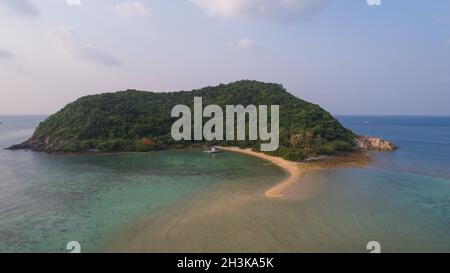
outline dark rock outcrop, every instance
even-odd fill
[[[45,140],[40,140],[33,137],[31,137],[31,138],[24,142],[20,144],[14,145],[10,147],[9,147],[5,149],[12,150],[21,150],[21,149],[38,151],[45,152],[53,152],[52,146],[49,140],[49,138],[43,139]]]
[[[381,139],[382,138],[364,136],[360,136],[356,138],[356,143],[358,148],[361,149],[371,151],[385,151],[387,152],[394,151],[398,148],[396,145],[389,141]]]

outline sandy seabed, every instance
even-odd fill
[[[320,239],[326,239],[320,229],[313,229],[303,220],[293,199],[300,196],[298,188],[302,188],[301,198],[310,198],[315,190],[313,185],[302,185],[302,175],[310,171],[339,167],[363,167],[368,161],[364,153],[355,156],[335,157],[319,162],[299,163],[237,147],[221,147],[227,152],[237,152],[261,158],[268,161],[284,170],[288,175],[281,181],[276,181],[273,185],[253,183],[241,187],[231,186],[224,183],[206,188],[185,199],[142,217],[122,228],[108,240],[99,251],[104,252],[148,252],[153,253],[188,252],[298,252],[304,250],[321,252],[326,251],[320,243]],[[306,215],[314,221],[321,222],[320,218],[315,219],[313,215]]]

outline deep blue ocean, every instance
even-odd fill
[[[392,117],[340,116],[338,118],[344,126],[351,129],[357,134],[380,137],[394,142],[400,149],[393,153],[382,153],[374,154],[375,161],[375,165],[380,168],[403,172],[413,173],[450,179],[450,117]]]

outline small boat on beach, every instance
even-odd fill
[[[224,152],[223,151],[215,147],[210,148],[212,149],[204,150],[205,153],[213,154],[218,153]]]

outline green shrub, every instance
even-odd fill
[[[346,142],[338,140],[337,140],[332,143],[337,151],[351,151],[353,150],[353,146],[350,144]]]
[[[323,145],[320,148],[319,153],[321,154],[325,154],[330,155],[335,153],[336,151],[336,149],[334,145],[328,143]]]

